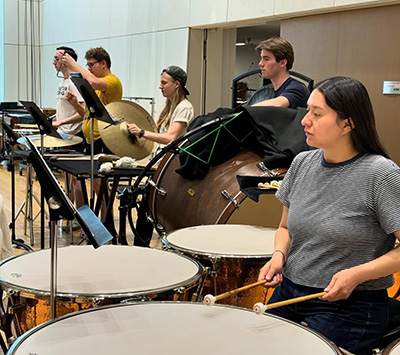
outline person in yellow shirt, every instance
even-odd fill
[[[80,66],[72,57],[67,54],[63,55],[62,62],[73,72],[79,72],[89,83],[95,91],[101,102],[106,105],[114,101],[121,100],[122,96],[122,84],[118,77],[111,72],[111,60],[107,51],[101,47],[96,47],[88,50],[85,55],[87,70]],[[85,108],[75,101],[74,106],[79,113],[83,114],[84,118],[83,125],[83,131],[86,142],[85,153],[90,153],[90,120],[88,112]],[[101,139],[98,127],[97,119],[93,119],[93,126],[94,154],[105,153],[111,154]],[[69,100],[73,94],[69,92],[68,96]]]
[[[122,84],[118,77],[111,72],[111,60],[107,51],[101,47],[88,49],[85,55],[87,70],[82,67],[70,56],[66,53],[61,59],[70,72],[79,72],[89,83],[95,91],[101,102],[105,105],[122,99]],[[82,128],[86,143],[84,153],[90,154],[91,147],[90,143],[91,133],[89,111],[77,101],[75,94],[69,91],[67,95],[67,99],[75,108],[80,115],[84,118]],[[93,153],[98,154],[102,153],[109,154],[113,154],[106,146],[101,138],[98,127],[97,119],[93,119],[93,136],[94,146]],[[73,186],[76,200],[77,209],[84,204],[81,186],[78,180]],[[99,179],[94,179],[94,190],[98,193],[100,185]]]

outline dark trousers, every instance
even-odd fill
[[[95,141],[94,142],[94,155],[102,153],[107,154],[113,154],[106,146],[102,140],[103,139],[99,139]],[[90,144],[86,142],[86,147],[85,145],[84,153],[89,155],[91,151],[91,144]]]
[[[334,302],[323,301],[319,299],[315,299],[286,306],[270,309],[268,312],[296,322],[301,323],[318,332],[334,342],[338,346],[358,355],[371,354],[372,350],[378,347],[378,343],[384,333],[388,320],[388,298],[386,289],[384,290],[360,291],[354,291],[347,300],[342,300]],[[271,298],[268,303],[276,302],[320,292],[324,291],[322,289],[307,287],[295,284],[285,277],[282,284],[276,288]]]

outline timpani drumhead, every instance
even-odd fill
[[[164,238],[167,245],[174,249],[188,253],[194,252],[199,255],[226,257],[251,258],[270,258],[273,252],[276,229],[258,226],[246,225],[239,225],[222,224],[218,225],[205,225],[180,229],[169,234]]]
[[[217,354],[237,355],[263,353],[287,355],[316,354],[320,355],[339,354],[337,348],[323,337],[301,326],[271,315],[259,316],[248,310],[224,306],[209,307],[199,303],[145,302],[143,303],[111,306],[77,312],[43,324],[26,333],[15,342],[8,353],[17,355],[28,354],[53,355],[122,354],[167,354],[174,355],[183,351],[192,355]]]
[[[198,262],[187,257],[160,250],[139,247],[106,245],[96,249],[91,246],[71,246],[58,249],[57,282],[57,297],[70,299],[79,297],[94,298],[124,298],[150,294],[166,291],[197,281],[203,273],[203,268]],[[51,250],[47,249],[20,255],[4,260],[0,265],[0,285],[18,291],[35,295],[39,298],[50,296],[50,266]]]

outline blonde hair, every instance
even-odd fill
[[[166,101],[165,105],[163,109],[160,114],[159,118],[157,122],[157,129],[159,133],[161,128],[163,126],[168,130],[170,126],[171,122],[172,115],[179,103],[185,99],[186,99],[186,95],[183,90],[181,86],[182,85],[179,85],[172,101],[167,98]]]

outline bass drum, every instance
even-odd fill
[[[261,155],[248,149],[243,148],[236,156],[221,164],[210,168],[205,178],[193,181],[185,179],[174,171],[180,166],[179,155],[166,154],[162,160],[153,178],[158,190],[151,187],[149,194],[149,206],[153,216],[158,234],[164,234],[182,228],[199,225],[214,224],[237,224],[256,225],[276,228],[280,220],[282,209],[282,205],[274,195],[275,190],[270,193],[261,195],[258,202],[253,201],[240,191],[236,175],[261,176],[266,176],[265,172],[261,171],[256,165],[262,161]]]

